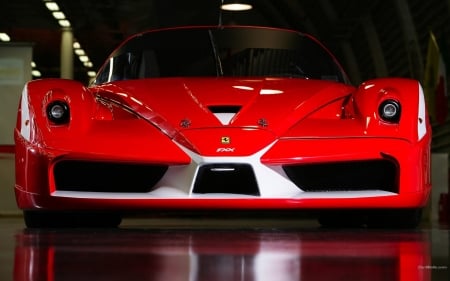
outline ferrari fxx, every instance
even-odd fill
[[[295,31],[273,28],[242,26],[204,26],[157,29],[131,36],[115,49],[100,69],[94,81],[88,85],[72,80],[51,78],[31,81],[25,85],[19,107],[15,132],[16,154],[16,197],[28,227],[63,225],[118,225],[123,212],[172,210],[181,211],[317,211],[322,225],[341,225],[357,220],[366,225],[414,227],[420,222],[421,210],[426,204],[431,190],[430,173],[430,150],[431,132],[422,87],[418,81],[406,78],[375,78],[356,86],[351,84],[341,66],[327,48],[310,35]]]

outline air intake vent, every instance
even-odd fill
[[[194,185],[193,193],[215,193],[238,194],[253,195],[258,196],[260,195],[255,176],[252,167],[247,164],[233,164],[226,163],[222,164],[210,164],[201,166],[198,171],[197,178]]]
[[[79,161],[66,161],[59,161],[55,166],[53,171],[55,180],[56,190],[94,192],[125,192],[138,193],[151,191],[154,186],[162,177],[167,170],[167,166],[161,165],[138,164],[126,163],[97,162]]]
[[[217,106],[209,106],[208,108],[211,112],[216,113],[232,113],[236,114],[241,108],[241,106],[233,105],[221,105]]]
[[[398,193],[398,166],[396,162],[389,160],[370,160],[366,161],[343,162],[295,165],[290,165],[282,166],[290,180],[294,182],[302,191],[347,191],[370,190],[381,190]]]
[[[233,117],[238,113],[241,108],[241,106],[229,105],[220,105],[218,106],[209,106],[208,108],[216,117],[223,125],[228,125]]]

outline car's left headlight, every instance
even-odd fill
[[[46,110],[47,116],[49,120],[53,123],[57,125],[67,124],[70,120],[70,111],[67,102],[59,100],[55,101],[53,101],[48,104]]]
[[[378,112],[382,120],[392,123],[398,123],[400,119],[401,113],[401,107],[400,103],[396,100],[392,99],[386,99],[379,105]]]

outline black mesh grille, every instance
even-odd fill
[[[282,166],[290,180],[294,182],[299,188],[305,191],[347,191],[370,190],[382,190],[398,193],[398,166],[394,161],[388,160],[373,160],[369,161],[360,161],[336,163],[305,164],[301,165],[290,165]]]
[[[238,113],[241,108],[241,106],[225,105],[220,106],[220,105],[218,106],[208,106],[208,108],[211,112],[216,113]]]
[[[237,194],[256,195],[260,195],[253,170],[250,165],[246,164],[211,164],[200,166],[194,186],[193,193],[220,193]]]
[[[153,187],[162,177],[167,170],[167,166],[121,163],[98,162],[76,161],[59,161],[54,168],[54,175],[56,190],[73,191],[111,192],[149,192]]]

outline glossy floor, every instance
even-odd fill
[[[420,281],[435,280],[450,280],[449,259],[449,228],[438,224],[424,225],[413,231],[391,229],[387,230],[355,229],[325,229],[318,226],[315,221],[306,219],[220,218],[191,217],[175,218],[171,217],[126,219],[118,229],[32,229],[25,229],[21,217],[0,218],[0,280],[9,281],[49,280],[53,281],[70,280],[130,280],[162,280],[166,281],[189,280],[255,280],[259,281],[310,280],[384,280]]]

